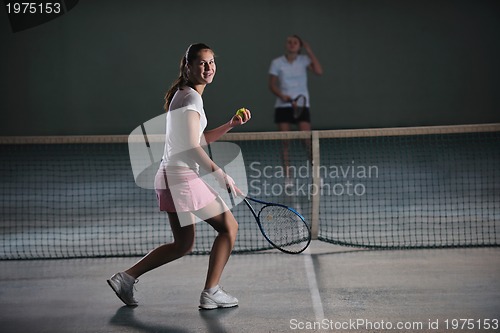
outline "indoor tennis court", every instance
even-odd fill
[[[147,274],[139,280],[136,293],[140,304],[137,308],[125,307],[105,283],[109,275],[134,262],[134,258],[13,261],[2,261],[1,323],[3,332],[277,332],[387,332],[401,323],[409,329],[395,329],[399,332],[475,332],[488,330],[468,329],[451,329],[452,325],[465,325],[457,319],[473,319],[473,326],[494,324],[493,319],[498,317],[500,291],[498,276],[500,264],[498,248],[485,248],[369,251],[347,248],[313,241],[310,254],[288,255],[276,252],[233,255],[226,269],[222,282],[223,287],[238,297],[240,304],[235,308],[198,311],[198,300],[208,260],[208,256],[190,256]],[[320,321],[320,329],[307,329]],[[438,320],[439,330],[429,329]],[[446,331],[446,319],[450,327]]]
[[[500,332],[500,65],[500,4],[497,0],[386,1],[340,0],[172,1],[62,1],[19,3],[7,0],[0,14],[0,74],[0,333],[203,332],[213,333],[312,332]],[[249,197],[290,207],[304,218],[308,238],[283,245],[310,245],[298,255],[278,251],[264,236],[251,210],[241,202],[230,209],[240,225],[234,249],[219,284],[240,301],[237,307],[199,310],[213,240],[217,234],[207,223],[197,222],[195,244],[191,254],[140,276],[134,291],[138,307],[126,307],[106,282],[113,274],[125,270],[154,248],[174,239],[165,212],[159,212],[153,181],[165,149],[165,94],[188,60],[191,44],[200,42],[209,44],[217,64],[217,76],[202,94],[209,129],[228,123],[242,107],[252,111],[252,119],[221,137],[236,150],[221,165]],[[274,117],[277,95],[272,89],[271,61],[286,54],[289,36],[300,40],[302,55],[315,53],[323,69],[308,72],[307,86],[310,93],[311,131],[278,131]],[[214,142],[204,149],[213,160],[219,149]],[[29,11],[49,11],[32,16]],[[261,216],[271,225],[273,217]]]
[[[265,240],[247,208],[241,204],[232,209],[241,226],[234,252],[224,274],[223,287],[238,295],[241,304],[235,309],[197,310],[198,298],[214,232],[205,223],[198,223],[194,254],[142,276],[136,290],[140,305],[136,308],[125,307],[104,282],[110,275],[130,265],[151,248],[172,238],[164,214],[155,210],[154,192],[135,185],[128,159],[127,141],[122,137],[38,138],[11,138],[1,146],[4,159],[2,199],[5,220],[2,237],[2,308],[2,326],[6,331],[49,332],[235,332],[344,331],[365,332],[398,330],[411,332],[456,331],[471,331],[464,325],[496,327],[500,302],[499,257],[499,125],[491,125],[312,132],[309,143],[304,133],[228,134],[224,140],[238,144],[245,159],[245,172],[234,175],[236,182],[245,175],[249,194],[296,207],[310,225],[314,240],[306,252],[296,255],[280,253]],[[291,152],[289,161],[297,182],[292,188],[285,188],[278,156],[285,140]],[[17,200],[27,188],[39,189],[28,202]],[[312,144],[312,156],[321,163],[304,163],[308,151],[307,144]],[[73,182],[75,169],[78,173],[78,193],[64,185]],[[363,194],[354,187],[341,189],[348,181],[363,185]],[[58,161],[61,155],[66,156],[64,165]],[[85,170],[77,168],[80,163],[86,163]],[[317,192],[311,184],[319,184]]]

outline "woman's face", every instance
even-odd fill
[[[299,39],[295,37],[291,36],[287,38],[286,43],[286,49],[288,53],[299,53],[299,52],[301,48],[301,44]]]
[[[189,73],[190,81],[195,84],[208,84],[212,82],[216,72],[216,66],[214,58],[214,54],[212,50],[208,49],[203,49],[198,52],[198,56],[189,67],[190,71]]]

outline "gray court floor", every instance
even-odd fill
[[[106,284],[106,279],[112,274],[129,266],[139,258],[117,258],[31,261],[0,261],[0,332],[11,332],[243,332],[463,332],[494,331],[495,320],[500,319],[500,248],[439,249],[433,250],[373,251],[340,247],[314,241],[309,253],[295,256],[275,252],[232,255],[221,284],[240,300],[239,308],[204,311],[198,310],[198,301],[206,270],[208,256],[189,256],[144,275],[137,286],[137,296],[141,305],[135,308],[125,307]],[[491,325],[489,330],[484,329],[487,323]],[[467,323],[456,319],[470,319]],[[456,323],[459,329],[451,330]]]

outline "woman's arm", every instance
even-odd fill
[[[186,152],[186,156],[195,161],[200,167],[209,172],[215,177],[222,189],[223,188],[227,188],[239,195],[243,193],[234,185],[234,180],[230,177],[210,158],[206,152],[200,145],[199,135],[200,117],[199,113],[191,111],[187,111],[187,130],[190,149]],[[223,124],[222,128],[225,128]]]
[[[309,65],[309,69],[314,73],[318,75],[322,75],[323,74],[323,70],[321,65],[318,59],[317,59],[310,46],[307,42],[303,41],[303,47],[311,60],[311,64]]]
[[[199,133],[200,123],[200,115],[198,112],[190,111],[186,111],[186,129],[185,129],[188,134],[188,145],[190,149],[186,153],[187,157],[194,160],[200,167],[209,172],[213,172],[216,170],[220,169],[211,159],[200,145]]]
[[[233,116],[230,121],[214,129],[205,131],[204,134],[205,140],[207,144],[217,141],[220,137],[235,127],[243,124],[247,122],[251,118],[251,114],[249,110],[245,109],[243,116],[237,115]]]

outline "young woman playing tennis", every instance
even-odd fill
[[[246,108],[244,114],[233,116],[230,121],[213,130],[205,131],[207,120],[203,106],[202,95],[206,86],[213,81],[216,71],[213,51],[206,44],[193,44],[188,49],[180,64],[180,75],[165,95],[165,108],[167,112],[167,122],[165,151],[162,162],[155,179],[155,186],[160,209],[167,212],[174,239],[172,243],[161,245],[153,250],[130,268],[111,277],[108,282],[119,298],[129,306],[138,305],[133,293],[133,287],[139,276],[151,270],[188,254],[193,247],[195,236],[195,218],[197,217],[209,223],[218,233],[214,241],[209,260],[208,270],[204,289],[200,297],[200,308],[207,309],[237,306],[238,300],[224,291],[219,285],[220,278],[231,253],[236,239],[238,224],[231,212],[213,188],[207,185],[200,177],[198,171],[200,167],[212,173],[224,190],[230,189],[235,193],[239,192],[232,179],[210,159],[201,146],[205,143],[211,143],[236,126],[242,125],[250,119],[251,115]]]

